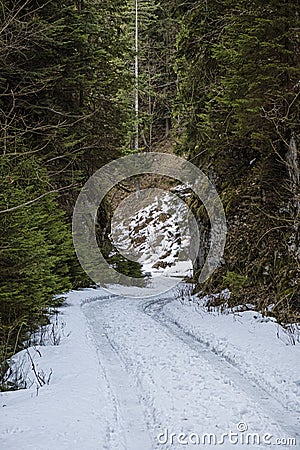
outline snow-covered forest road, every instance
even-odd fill
[[[30,397],[27,391],[2,394],[2,417],[0,431],[1,448],[13,450],[20,449],[144,450],[161,448],[171,450],[219,447],[223,449],[236,448],[299,448],[299,350],[299,346],[288,345],[288,338],[273,321],[264,322],[252,312],[221,315],[208,313],[186,302],[181,303],[169,292],[157,298],[135,299],[108,295],[103,291],[88,290],[70,293],[63,314],[67,329],[72,333],[66,336],[59,347],[38,347],[44,357],[36,359],[45,372],[49,366],[53,371],[53,378],[49,385],[41,388],[37,397],[32,388]],[[297,439],[287,445],[283,445],[288,438]]]

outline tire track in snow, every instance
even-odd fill
[[[149,423],[154,440],[158,433],[163,427],[168,426],[174,431],[183,429],[193,431],[201,428],[203,432],[213,429],[217,431],[230,429],[234,430],[239,420],[244,420],[251,429],[262,435],[268,431],[275,436],[285,436],[285,431],[277,420],[273,420],[272,415],[265,412],[255,395],[254,400],[235,384],[228,382],[228,377],[204,358],[198,351],[189,347],[163,324],[156,321],[149,314],[145,314],[144,309],[149,302],[153,309],[159,309],[164,303],[175,300],[172,298],[148,302],[144,299],[139,300],[120,297],[117,301],[103,305],[99,304],[91,306],[91,313],[95,318],[96,323],[104,325],[108,337],[136,386],[138,391],[143,393],[140,403],[146,405],[154,422]],[[180,447],[167,446],[168,450]]]
[[[298,443],[300,439],[300,420],[299,416],[286,409],[272,394],[260,386],[253,380],[246,378],[232,362],[226,359],[219,353],[210,349],[206,342],[202,341],[187,331],[175,321],[170,319],[163,311],[164,306],[173,301],[174,297],[165,298],[149,301],[143,304],[141,309],[148,315],[168,330],[170,334],[178,338],[193,350],[200,354],[213,367],[221,372],[228,380],[228,384],[234,387],[236,386],[250,398],[257,402],[258,400],[263,410],[267,412],[269,416],[274,419],[274,423],[278,423],[288,435],[297,439]]]
[[[101,323],[101,316],[94,317],[92,308],[83,308],[91,330],[92,335],[90,340],[92,340],[97,352],[99,363],[104,373],[111,396],[111,400],[114,408],[114,422],[107,431],[107,437],[106,448],[116,450],[152,450],[152,446],[142,407],[139,401],[135,384],[126,370],[122,361],[116,350],[105,332],[103,323]],[[111,302],[112,298],[106,299],[103,296],[103,300],[100,298],[94,300],[99,302],[100,307]]]

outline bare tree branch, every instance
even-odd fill
[[[59,191],[68,190],[75,187],[77,185],[72,184],[71,185],[55,189],[47,192],[37,197],[36,198],[22,204],[3,210],[0,210],[0,214],[11,212],[30,205],[51,194],[59,192]]]

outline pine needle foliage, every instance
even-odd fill
[[[265,311],[269,303],[275,305],[272,312],[283,321],[298,320],[300,307],[299,234],[299,131],[300,59],[299,22],[300,12],[298,2],[273,0],[249,2],[245,0],[220,2],[212,1],[173,2],[173,13],[179,20],[181,27],[177,42],[177,73],[181,81],[175,114],[181,116],[181,141],[178,151],[205,170],[216,184],[225,206],[229,228],[224,267],[217,271],[207,286],[208,290],[228,287],[228,273],[246,277],[248,283],[233,292],[231,303],[252,302]]]

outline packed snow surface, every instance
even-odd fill
[[[59,318],[64,325],[59,346],[50,340],[46,346],[38,346],[29,348],[31,358],[23,351],[14,357],[15,364],[21,364],[28,389],[0,394],[0,448],[4,450],[137,450],[163,449],[170,450],[205,448],[240,449],[247,448],[299,448],[300,375],[299,370],[300,344],[292,345],[289,335],[273,320],[266,321],[256,312],[250,311],[221,314],[207,311],[200,305],[179,294],[180,285],[176,291],[170,291],[158,297],[134,298],[112,295],[103,289],[89,289],[68,293]],[[40,389],[35,372],[46,381]]]

